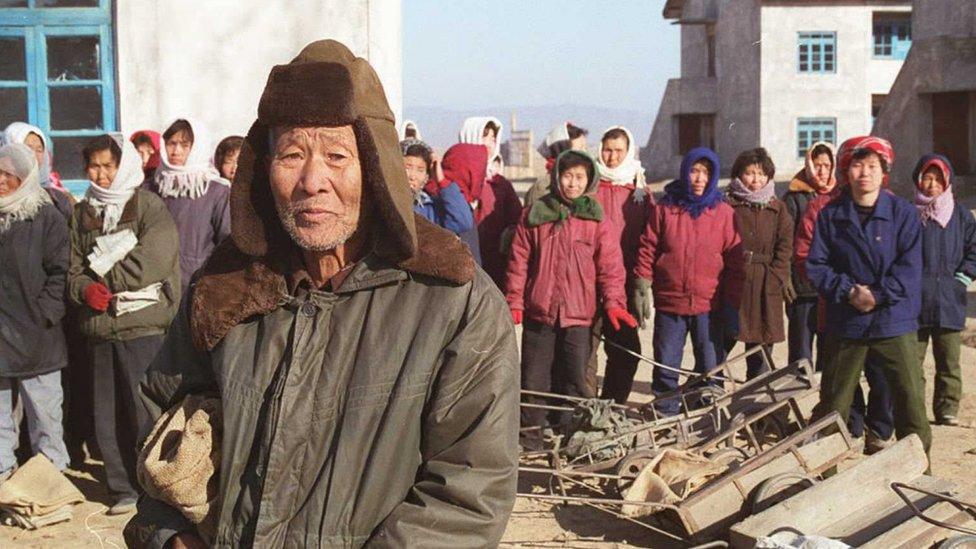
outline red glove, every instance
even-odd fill
[[[83,292],[85,301],[91,309],[100,312],[105,312],[108,308],[110,302],[113,296],[110,290],[103,284],[95,282],[89,284],[85,287]]]
[[[636,328],[638,324],[634,317],[628,313],[624,308],[614,308],[607,310],[606,314],[614,330],[616,331],[620,330],[621,323],[625,324],[631,328]]]
[[[515,325],[521,325],[523,318],[523,310],[517,309],[511,309],[511,314],[513,321]]]

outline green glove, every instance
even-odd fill
[[[635,315],[640,324],[640,328],[645,328],[647,323],[651,316],[651,304],[652,300],[651,293],[651,281],[639,278],[635,280],[634,289],[631,296],[635,311]]]

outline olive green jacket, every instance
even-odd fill
[[[218,392],[222,400],[223,428],[216,533],[206,541],[217,547],[358,547],[365,546],[486,547],[498,544],[514,502],[517,473],[519,367],[514,332],[505,303],[489,277],[480,268],[466,284],[452,279],[451,265],[474,265],[455,236],[418,220],[422,257],[408,270],[372,254],[355,265],[336,291],[289,289],[284,277],[260,261],[247,260],[231,246],[221,246],[191,290],[192,306],[185,303],[141,388],[155,418],[190,393]],[[130,546],[162,547],[174,533],[195,528],[170,506],[144,497],[125,534]],[[441,254],[440,267],[431,268],[424,254]]]
[[[178,238],[176,227],[164,203],[151,193],[138,188],[125,206],[115,232],[131,229],[138,239],[138,244],[102,278],[95,274],[89,267],[88,256],[94,248],[98,237],[102,236],[102,218],[86,200],[76,204],[70,221],[70,258],[67,278],[68,298],[78,306],[82,334],[94,341],[125,340],[165,333],[178,309],[180,298],[180,280]],[[139,290],[158,282],[164,283],[160,302],[146,308],[119,316],[110,309],[105,312],[95,311],[86,304],[84,293],[86,287],[93,282],[102,282],[112,293]]]

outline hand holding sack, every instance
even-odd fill
[[[638,324],[637,320],[624,309],[620,308],[614,308],[607,311],[607,316],[614,330],[619,331],[622,323],[632,328],[636,328]]]
[[[84,290],[84,296],[86,304],[92,309],[98,312],[106,312],[113,297],[112,292],[102,283],[95,282],[87,285]]]
[[[646,323],[651,317],[651,281],[641,278],[636,278],[634,284],[634,289],[631,297],[634,304],[634,308],[641,328],[646,328]]]

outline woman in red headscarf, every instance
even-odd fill
[[[140,130],[131,135],[130,140],[136,148],[140,156],[144,173],[147,179],[152,178],[160,162],[160,134],[152,130]]]

